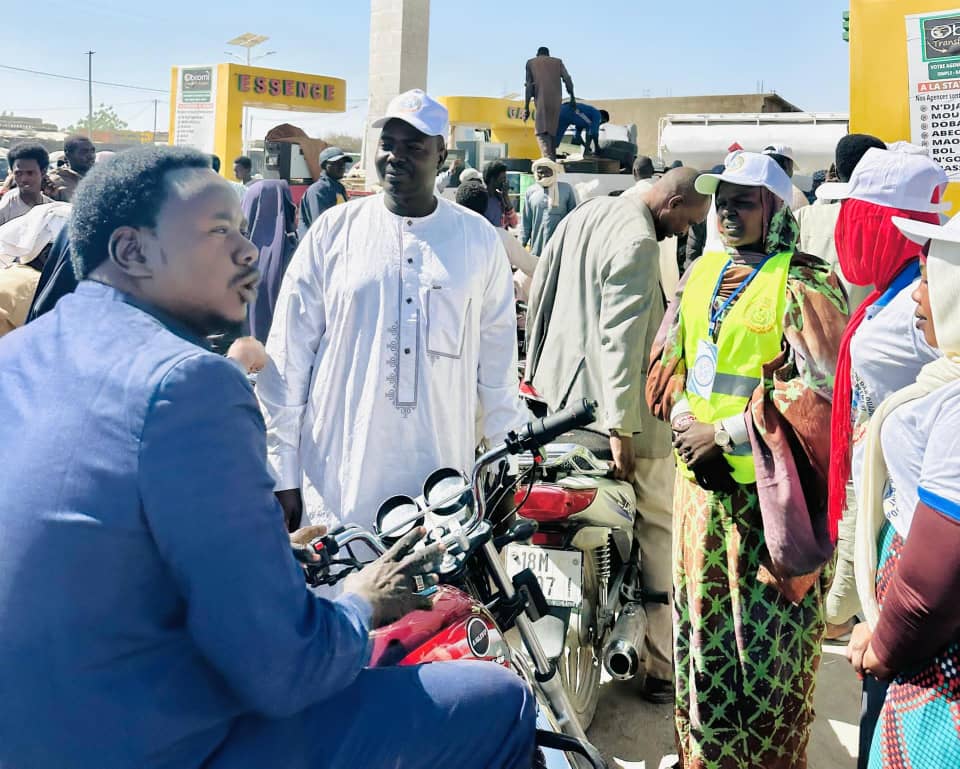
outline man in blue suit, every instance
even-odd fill
[[[266,467],[264,424],[250,385],[238,367],[204,348],[204,335],[242,321],[255,294],[257,251],[245,237],[239,201],[229,185],[209,168],[208,157],[191,150],[153,147],[126,152],[91,171],[78,189],[70,232],[73,264],[81,283],[50,312],[0,342],[0,442],[5,451],[0,478],[0,766],[12,769],[141,769],[170,767],[311,769],[315,767],[530,767],[534,728],[531,696],[519,678],[496,664],[447,662],[419,667],[364,669],[370,657],[369,631],[430,603],[414,592],[416,583],[435,584],[439,549],[412,550],[420,529],[346,583],[336,602],[317,597],[306,589]]]

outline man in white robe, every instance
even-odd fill
[[[478,444],[495,445],[527,419],[518,395],[515,309],[509,262],[495,230],[481,217],[435,195],[435,176],[446,155],[447,110],[420,90],[398,95],[377,125],[383,129],[376,151],[376,166],[384,193],[336,207],[320,216],[301,243],[285,275],[267,344],[269,362],[259,376],[257,388],[267,427],[268,459],[289,524],[298,524],[302,511],[312,523],[373,525],[379,504],[396,493],[417,497],[428,474],[444,465],[470,473]]]

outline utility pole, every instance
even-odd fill
[[[154,108],[153,131],[152,141],[155,145],[156,142],[157,126],[157,120],[158,100],[154,98]]]
[[[92,78],[92,56],[96,53],[90,49],[86,54],[88,57],[88,138],[92,139],[93,133],[93,101]]]

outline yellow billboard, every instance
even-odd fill
[[[936,157],[938,137],[933,135],[933,123],[913,119],[912,106],[916,100],[911,89],[910,56],[907,36],[919,34],[908,21],[909,16],[935,17],[960,9],[960,0],[850,0],[850,132],[874,134],[887,142],[908,141],[923,145]],[[945,198],[954,205],[954,211],[960,203],[960,184],[952,183]]]
[[[243,153],[243,109],[248,107],[307,112],[344,112],[346,108],[346,82],[338,78],[228,63],[213,65],[177,66],[172,68],[171,79],[170,144],[190,146],[218,155],[222,159],[221,173],[229,177],[232,171],[232,159]]]
[[[533,110],[527,123],[522,120],[523,104],[514,100],[498,98],[454,96],[446,96],[437,98],[448,110],[451,127],[466,126],[491,130],[491,142],[508,144],[509,157],[536,159],[540,157],[541,153],[535,136]]]

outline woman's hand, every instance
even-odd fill
[[[856,625],[851,632],[851,637],[846,649],[846,656],[848,660],[854,668],[858,675],[862,677],[864,674],[864,657],[872,638],[873,633],[868,624],[863,622]]]
[[[871,643],[867,648],[863,656],[862,661],[864,672],[882,681],[889,681],[894,677],[895,672],[883,664],[877,656],[874,651]]]
[[[715,436],[715,429],[713,424],[700,422],[694,419],[678,420],[674,427],[674,436],[673,445],[680,457],[690,469],[696,469],[699,465],[721,457],[723,452],[716,443]]]
[[[867,623],[859,623],[854,627],[846,652],[847,657],[860,677],[869,675],[881,680],[891,680],[894,676],[895,672],[882,663],[872,648],[872,640],[873,632]]]

